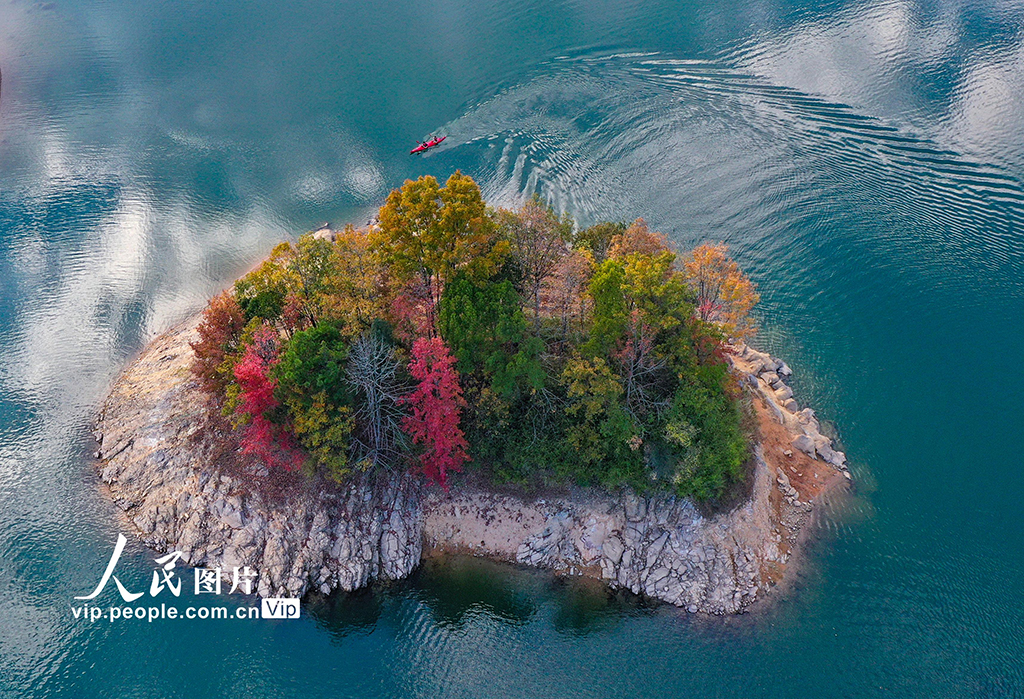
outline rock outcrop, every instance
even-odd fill
[[[783,379],[793,373],[784,362],[740,344],[731,357],[733,369],[759,399],[755,404],[764,443],[755,448],[753,485],[749,499],[729,512],[706,518],[687,500],[665,495],[643,499],[629,492],[616,496],[590,492],[530,502],[482,491],[432,492],[425,497],[425,537],[428,549],[457,550],[575,575],[590,575],[612,585],[683,607],[692,612],[738,613],[780,580],[812,512],[812,500],[824,493],[839,472],[849,478],[843,453],[832,449],[811,409],[799,409]],[[795,455],[789,444],[804,453]]]
[[[194,567],[221,568],[225,573],[235,566],[247,566],[258,572],[258,594],[298,596],[310,590],[359,589],[376,580],[400,579],[410,574],[421,559],[423,518],[419,486],[409,479],[397,477],[353,484],[342,492],[292,491],[272,503],[236,478],[212,468],[215,446],[194,436],[204,424],[204,402],[188,371],[193,356],[188,342],[196,340],[194,324],[166,333],[153,342],[117,381],[100,415],[97,434],[102,478],[144,542],[156,550],[181,550],[183,562]]]
[[[821,426],[811,408],[800,409],[784,379],[792,375],[792,371],[783,361],[744,345],[737,345],[731,359],[733,370],[746,378],[746,384],[760,396],[762,403],[771,414],[774,420],[792,433],[791,445],[814,459],[819,458],[842,472],[846,478],[850,479],[845,453],[833,449],[832,440],[821,433]]]
[[[594,493],[581,493],[571,497],[543,499],[528,504],[519,499],[482,492],[430,493],[426,499],[425,536],[429,548],[462,550],[521,564],[548,568],[564,574],[589,575],[615,586],[696,611],[724,613],[740,611],[773,584],[765,565],[770,562],[785,564],[788,554],[780,550],[769,504],[770,481],[767,466],[758,454],[753,495],[748,502],[724,515],[706,518],[689,501],[669,496],[644,498],[627,491],[620,497]]]
[[[416,479],[399,475],[354,483],[341,490],[298,488],[271,500],[217,467],[216,439],[203,436],[205,403],[189,372],[195,321],[156,338],[116,382],[97,421],[101,477],[146,544],[160,551],[179,550],[185,563],[203,568],[247,566],[258,572],[258,594],[300,596],[308,591],[353,590],[379,580],[396,580],[409,575],[426,552],[459,551],[553,570],[561,574],[584,575],[697,612],[738,613],[780,580],[812,510],[812,503],[845,469],[845,458],[822,433],[812,410],[799,410],[785,379],[792,373],[786,363],[744,346],[737,346],[733,366],[754,396],[763,442],[756,449],[751,497],[729,512],[704,517],[688,500],[667,496],[640,498],[629,491],[617,496],[591,491],[532,501],[469,488],[454,488],[448,493],[422,488]]]

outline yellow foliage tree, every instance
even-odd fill
[[[443,187],[430,175],[405,183],[402,188],[392,191],[379,213],[379,228],[374,238],[373,246],[380,259],[400,281],[418,280],[427,298],[428,330],[432,333],[436,331],[436,309],[445,284],[463,269],[470,277],[485,278],[491,274],[508,249],[496,240],[494,223],[489,216],[478,186],[471,178],[456,170]]]
[[[301,281],[291,267],[295,257],[295,250],[289,242],[282,242],[274,248],[269,257],[255,269],[244,276],[235,283],[235,295],[248,320],[256,317],[273,322],[279,318],[285,305],[286,298],[300,287]]]
[[[377,256],[373,252],[371,237],[367,231],[355,229],[350,225],[336,233],[331,256],[332,273],[322,303],[325,316],[337,322],[344,336],[350,340],[360,336],[376,318],[386,317],[387,293],[385,275]]]

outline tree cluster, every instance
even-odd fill
[[[701,245],[683,259],[641,219],[631,224],[601,223],[582,230],[535,198],[516,210],[488,208],[474,180],[456,171],[442,187],[432,176],[410,181],[389,195],[374,227],[359,231],[349,227],[329,241],[308,235],[278,246],[264,263],[211,302],[200,325],[192,371],[241,433],[242,449],[275,468],[306,468],[338,480],[369,469],[415,469],[446,488],[450,474],[470,463],[496,479],[530,484],[571,483],[605,486],[662,487],[700,499],[716,498],[738,477],[749,450],[738,392],[724,360],[728,340],[753,332],[749,314],[758,296],[723,246]]]

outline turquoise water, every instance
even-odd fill
[[[0,674],[1,696],[505,697],[1024,696],[1024,432],[1020,396],[1024,329],[1024,8],[1012,2],[642,3],[637,0],[408,3],[149,3],[0,0]],[[473,175],[497,204],[536,191],[583,222],[641,216],[683,245],[710,238],[727,241],[762,291],[760,345],[788,359],[797,395],[834,423],[853,465],[856,497],[829,508],[795,587],[755,614],[725,619],[694,617],[547,575],[466,560],[425,568],[404,584],[352,596],[308,601],[301,621],[88,623],[71,617],[72,598],[91,589],[119,531],[130,532],[102,490],[90,459],[90,420],[110,381],[150,337],[190,314],[281,238],[323,223],[365,222],[390,188],[421,174],[445,175],[457,167]],[[132,541],[118,570],[128,588],[144,589],[153,555]],[[445,144],[425,157],[407,156],[414,139],[447,132]]]

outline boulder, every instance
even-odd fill
[[[820,424],[816,418],[814,410],[810,408],[805,408],[796,414],[799,423],[803,426],[806,432],[816,433],[820,432]]]
[[[818,435],[814,438],[815,448],[819,456],[828,463],[839,468],[845,464],[845,455],[841,452],[834,450],[830,440],[822,435]]]
[[[838,468],[845,469],[846,467],[846,458],[844,452],[833,450],[831,458],[826,460],[832,465]]]
[[[604,556],[612,565],[616,565],[621,561],[624,550],[623,542],[617,536],[612,536],[605,540],[602,546],[602,552]]]
[[[815,455],[815,443],[808,435],[797,435],[792,441],[792,446],[796,449],[807,454],[813,458]]]

